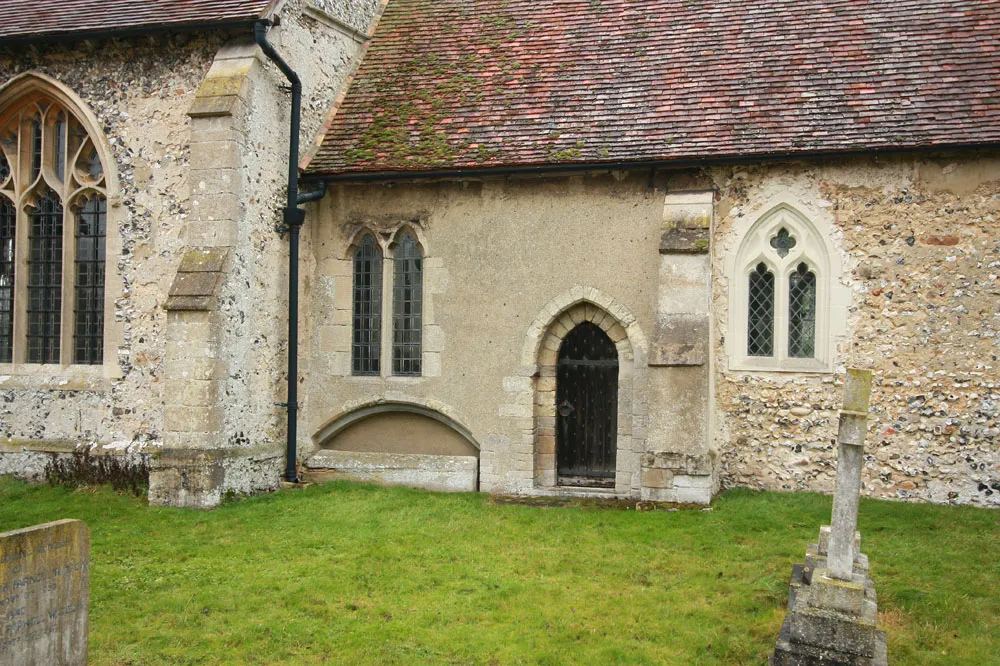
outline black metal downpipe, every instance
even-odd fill
[[[284,226],[289,234],[288,298],[289,302],[288,327],[287,412],[286,468],[284,479],[293,483],[298,481],[296,465],[298,353],[298,327],[299,243],[300,231],[305,219],[305,211],[297,206],[301,203],[317,200],[325,194],[325,184],[317,191],[300,196],[298,192],[298,165],[302,86],[299,77],[281,57],[266,39],[266,33],[271,21],[264,20],[254,24],[254,39],[263,52],[282,72],[291,84],[290,140],[287,191],[287,204],[283,211]]]

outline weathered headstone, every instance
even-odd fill
[[[77,520],[62,520],[54,522],[0,534],[0,665],[35,666],[74,666],[87,664],[89,585],[89,532],[85,523]]]
[[[821,527],[818,543],[808,546],[805,563],[794,567],[789,592],[788,612],[770,662],[771,666],[886,666],[885,633],[876,630],[877,600],[874,585],[868,574],[868,559],[860,551],[860,534],[856,531],[871,380],[870,371],[849,369],[846,378],[844,407],[840,412],[838,465],[831,527]]]

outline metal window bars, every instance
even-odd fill
[[[48,189],[36,202],[33,210],[29,214],[29,254],[27,296],[27,362],[32,363],[58,363],[60,359],[60,333],[62,298],[63,206],[57,195]]]
[[[12,362],[13,352],[13,326],[15,262],[16,222],[16,210],[13,204],[4,197],[0,197],[0,362],[8,363]],[[0,173],[0,182],[5,180]]]
[[[378,375],[380,371],[381,342],[382,270],[383,259],[381,250],[373,237],[369,234],[362,239],[354,256],[353,285],[352,370],[353,375]]]
[[[95,196],[85,202],[76,217],[74,333],[74,351],[73,362],[79,364],[100,364],[103,359],[105,272],[105,250],[107,202],[103,196]]]
[[[422,258],[419,246],[411,233],[405,232],[399,242],[394,257],[392,370],[394,375],[421,375],[422,326]]]

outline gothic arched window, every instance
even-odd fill
[[[832,329],[840,326],[832,319],[831,296],[837,276],[833,275],[836,258],[812,222],[790,207],[782,205],[772,210],[753,223],[742,239],[738,249],[729,259],[730,293],[730,323],[728,340],[730,368],[736,370],[825,371],[832,369]]]
[[[381,249],[372,234],[365,234],[354,253],[353,287],[352,375],[380,375],[381,336],[382,282],[382,269],[383,259]]]
[[[103,364],[104,348],[107,190],[102,162],[90,132],[66,104],[40,90],[29,91],[6,103],[0,102],[0,363],[63,364]]]
[[[394,375],[421,375],[422,327],[422,254],[419,246],[411,231],[405,231],[397,243],[393,258],[394,267],[393,284],[393,324],[392,369]]]

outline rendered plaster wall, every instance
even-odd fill
[[[347,427],[328,440],[321,443],[322,447],[340,451],[397,453],[405,454],[460,456],[477,456],[479,451],[460,434],[448,426],[426,416],[401,412],[373,415]]]
[[[387,401],[417,405],[439,412],[469,432],[480,448],[480,488],[489,491],[529,492],[535,485],[534,388],[545,389],[553,377],[538,377],[525,341],[542,339],[541,319],[553,319],[576,301],[586,300],[615,315],[607,318],[607,329],[630,347],[635,359],[619,359],[643,368],[628,375],[644,377],[645,349],[631,342],[646,339],[655,319],[659,273],[659,239],[663,209],[663,193],[649,187],[647,175],[618,180],[610,176],[405,185],[348,185],[332,187],[310,229],[317,275],[308,281],[308,334],[311,340],[306,391],[310,397],[302,431],[312,436],[351,411]],[[350,366],[352,264],[348,248],[361,228],[390,233],[405,221],[416,230],[424,249],[424,369],[422,377],[393,377],[384,366],[382,377],[352,377]],[[628,383],[618,394],[634,415],[618,434],[644,443],[645,414],[633,406],[645,402],[645,385]],[[634,473],[638,487],[638,453],[621,443],[618,454],[630,456],[623,464],[631,470],[619,481],[628,489]],[[597,310],[580,308],[580,317],[597,317]]]
[[[1000,156],[995,151],[896,157],[837,159],[789,164],[711,169],[692,180],[711,183],[717,190],[716,225],[713,241],[717,427],[714,434],[722,449],[721,472],[724,484],[773,489],[832,491],[835,471],[835,441],[844,367],[855,366],[873,370],[872,416],[867,440],[864,476],[865,494],[872,496],[1000,507],[1000,372],[997,361],[1000,324],[1000,239]],[[727,368],[728,279],[724,261],[739,241],[736,230],[780,201],[796,206],[806,216],[825,223],[844,266],[840,281],[850,293],[845,335],[836,340],[835,373],[729,372]]]
[[[188,35],[86,43],[44,44],[0,50],[0,84],[28,71],[48,76],[70,88],[94,113],[106,137],[115,164],[104,164],[106,172],[117,170],[119,191],[109,192],[108,247],[121,246],[121,252],[109,257],[112,272],[107,287],[115,305],[105,322],[117,344],[105,350],[106,365],[102,377],[94,379],[92,369],[69,366],[48,376],[20,374],[28,369],[9,368],[0,379],[0,452],[65,451],[83,443],[133,451],[155,451],[161,446],[163,427],[161,377],[166,344],[163,334],[165,314],[161,307],[178,261],[185,218],[190,210],[190,191],[186,176],[188,160],[188,107],[221,42],[220,37]],[[17,453],[3,455],[0,472],[36,476],[45,454]]]

